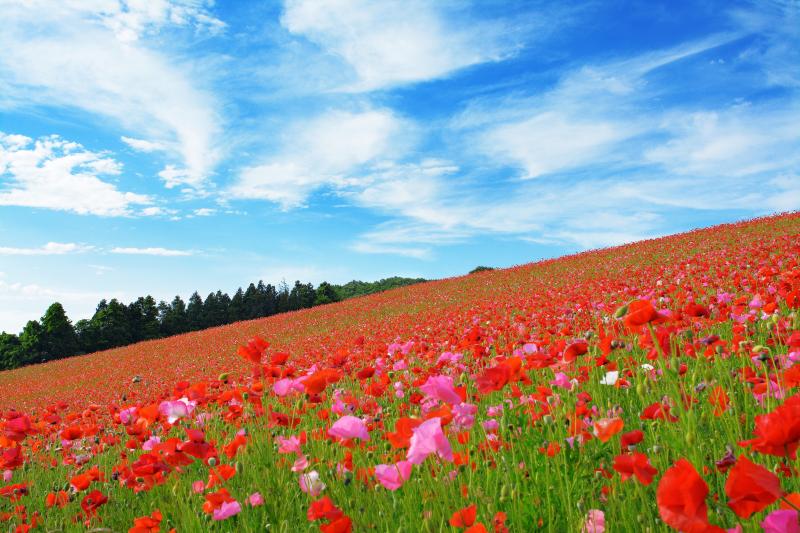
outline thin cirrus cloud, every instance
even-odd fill
[[[475,21],[454,21],[456,15],[443,10],[447,5],[414,0],[404,1],[373,2],[366,0],[285,0],[281,23],[292,34],[306,37],[326,51],[339,57],[352,69],[354,74],[352,82],[341,89],[356,92],[368,91],[443,77],[459,69],[488,61],[498,61],[513,55],[520,45],[512,40],[510,27]]]
[[[477,186],[462,170],[421,175],[419,165],[405,164],[401,175],[376,180],[355,196],[361,204],[395,216],[379,228],[361,233],[351,248],[363,252],[428,257],[437,244],[453,244],[482,235],[504,235],[525,241],[575,246],[585,248],[619,244],[663,234],[666,220],[675,209],[699,212],[732,209],[760,213],[800,207],[800,183],[796,178],[800,140],[793,125],[800,117],[796,98],[763,102],[744,102],[688,109],[685,103],[652,106],[653,100],[669,100],[671,93],[687,90],[679,78],[663,84],[664,71],[709,62],[716,49],[741,39],[741,33],[715,35],[705,39],[602,64],[580,66],[564,73],[553,89],[533,95],[474,99],[449,124],[453,137],[464,139],[460,152],[449,157],[468,169],[475,146],[481,162],[497,170],[516,168],[516,179],[499,186],[500,196]],[[762,82],[756,69],[748,83],[756,87]],[[428,234],[438,230],[438,243],[425,242]],[[768,70],[771,65],[757,64],[758,69]]]
[[[42,246],[35,248],[13,247],[8,247],[0,246],[0,255],[28,256],[47,255],[61,255],[86,252],[94,249],[93,246],[75,243],[67,243],[49,242]]]
[[[0,92],[0,108],[17,109],[40,105],[78,109],[113,121],[126,130],[138,134],[127,141],[133,148],[146,151],[162,147],[175,162],[165,184],[171,187],[203,188],[220,156],[214,140],[221,127],[221,118],[217,111],[214,97],[199,84],[187,66],[176,61],[163,52],[149,47],[141,37],[184,26],[215,31],[222,27],[204,8],[205,2],[157,2],[145,9],[144,4],[112,1],[102,4],[78,2],[17,1],[6,0],[1,3],[3,16],[0,20]]]
[[[196,252],[192,250],[185,250],[171,249],[160,247],[115,247],[110,250],[111,254],[132,255],[161,256],[164,257],[182,257],[194,255]]]
[[[226,194],[233,199],[260,199],[275,203],[285,210],[303,206],[307,198],[316,190],[324,186],[347,187],[359,182],[359,177],[353,173],[359,167],[377,159],[394,155],[408,142],[410,128],[405,121],[387,109],[372,109],[363,111],[349,111],[337,110],[329,111],[308,121],[301,122],[289,127],[279,153],[258,165],[244,168]]]

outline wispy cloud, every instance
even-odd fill
[[[34,248],[8,247],[0,247],[0,255],[34,256],[35,255],[60,255],[76,253],[80,253],[93,250],[93,246],[75,243],[67,243],[49,242],[42,246]]]
[[[163,146],[171,159],[180,159],[181,184],[197,188],[204,186],[220,155],[214,139],[220,130],[221,118],[217,113],[214,97],[197,83],[198,77],[184,64],[139,41],[140,36],[178,26],[217,28],[221,25],[204,9],[204,2],[155,2],[146,4],[111,1],[103,4],[75,2],[2,2],[3,16],[0,20],[0,94],[0,108],[28,108],[34,105],[57,106],[83,110],[112,120],[135,135],[132,146],[142,148],[141,138],[147,139],[148,147]]]
[[[347,186],[360,178],[354,173],[360,166],[383,157],[390,157],[397,154],[407,142],[406,126],[403,120],[387,109],[371,109],[364,111],[330,111],[308,121],[299,122],[288,129],[280,153],[261,164],[243,169],[238,178],[227,192],[228,197],[236,199],[260,199],[278,203],[284,210],[302,206],[307,198],[315,189],[325,186]]]
[[[145,247],[141,248],[137,247],[116,247],[109,250],[112,254],[135,255],[163,256],[166,257],[181,257],[194,255],[197,252],[190,250],[169,249],[161,247]]]
[[[509,30],[509,26],[483,21],[468,20],[463,13],[454,13],[451,6],[414,0],[404,1],[373,2],[366,0],[345,1],[339,0],[286,0],[282,23],[290,32],[307,37],[327,52],[339,57],[352,68],[354,74],[352,82],[342,89],[353,91],[366,91],[438,78],[470,65],[503,59],[514,53],[519,45]],[[460,17],[459,24],[453,21]]]

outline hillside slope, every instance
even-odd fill
[[[565,307],[579,311],[581,306],[616,302],[655,288],[654,282],[676,275],[690,262],[697,265],[734,261],[741,252],[753,244],[760,253],[768,254],[773,245],[768,239],[796,239],[800,231],[800,213],[697,230],[692,232],[503,269],[430,282],[306,310],[229,325],[6,372],[0,372],[0,408],[28,409],[62,400],[79,405],[119,401],[122,395],[129,399],[146,398],[170,389],[176,381],[206,378],[232,371],[247,372],[248,366],[235,355],[236,347],[258,334],[269,340],[275,349],[288,352],[298,368],[335,354],[339,350],[350,351],[361,336],[367,351],[378,356],[392,340],[422,339],[433,348],[447,343],[449,333],[470,325],[474,317],[487,316],[506,321],[512,311],[551,314],[556,321]],[[575,333],[594,324],[582,313],[576,313],[570,330]],[[445,331],[430,331],[430,322],[451,324]],[[134,384],[135,376],[143,378]]]
[[[511,268],[423,284],[309,310],[231,325],[0,374],[0,527],[18,531],[168,531],[321,531],[327,533],[463,530],[467,533],[523,531],[654,531],[746,531],[794,531],[800,522],[800,481],[796,461],[800,431],[800,213],[713,228]]]

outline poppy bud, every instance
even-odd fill
[[[245,391],[242,395],[243,399],[245,400],[249,399],[250,393]]]
[[[768,348],[762,345],[755,345],[752,349],[752,353],[770,352]]]
[[[639,381],[636,386],[636,392],[638,396],[643,397],[645,396],[646,390],[646,386],[644,382],[645,381]]]
[[[221,373],[218,377],[218,380],[224,382],[228,380],[230,374],[227,372],[223,372],[225,373]]]
[[[617,308],[614,314],[614,318],[619,319],[626,315],[628,311],[628,304],[626,304],[622,306],[618,308]]]
[[[687,431],[685,435],[685,440],[688,446],[693,446],[695,442],[695,438],[694,433],[693,431]]]
[[[586,340],[590,340],[594,335],[594,332],[590,330],[589,330],[585,332],[584,337]]]
[[[499,498],[501,502],[506,500],[508,498],[508,494],[509,490],[507,485],[504,484],[501,488],[500,494],[500,498]]]
[[[542,421],[546,424],[551,424],[553,421],[553,417],[550,415],[545,415],[542,417]]]
[[[235,470],[238,473],[236,474],[241,474],[242,470],[242,466],[241,462],[238,461],[234,464]]]

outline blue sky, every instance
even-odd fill
[[[796,2],[528,2],[310,0],[213,2],[201,0],[0,0],[0,265],[0,330],[16,331],[58,299],[74,320],[90,316],[99,298],[129,300],[148,292],[160,300],[219,289],[230,292],[250,282],[371,280],[392,275],[443,277],[464,273],[478,264],[506,266],[800,207],[800,13]]]

